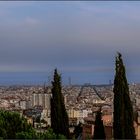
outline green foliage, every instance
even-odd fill
[[[52,90],[51,107],[51,126],[53,130],[57,135],[57,137],[58,139],[58,135],[61,134],[67,137],[68,139],[69,137],[69,125],[68,116],[65,108],[63,94],[62,96],[61,89],[61,76],[57,73],[57,69],[55,69],[54,74],[54,78],[52,84]]]
[[[64,135],[60,134],[58,135],[58,139],[67,140],[67,139]]]
[[[33,138],[31,133],[27,132],[22,132],[24,131],[16,133],[16,138],[19,139],[32,139]]]
[[[31,139],[38,139],[39,138],[38,133],[34,129],[32,129],[28,131],[22,131],[22,132],[16,133],[16,138],[20,139],[19,138],[21,139],[19,136],[21,136],[24,135],[25,136],[25,138],[28,138],[29,139],[31,138]],[[20,133],[22,133],[20,134]],[[21,135],[22,134],[22,135]]]
[[[0,139],[58,139],[56,138],[61,139],[65,139],[65,136],[64,136],[60,134],[59,133],[57,138],[57,136],[53,131],[52,129],[48,129],[46,132],[42,133],[37,133],[30,124],[28,124],[26,119],[22,117],[21,118],[19,114],[14,112],[4,111],[1,110],[0,113]]]
[[[0,132],[1,138],[7,138],[7,134],[5,129],[1,128],[0,127]]]
[[[31,125],[28,124],[26,119],[22,117],[21,118],[19,114],[14,112],[4,111],[1,110],[0,113],[0,137],[5,138],[12,138],[12,139],[16,138],[16,133],[24,131],[26,132],[26,131],[28,132],[33,130],[33,127],[32,129]]]
[[[95,123],[94,130],[94,134],[93,139],[106,139],[105,132],[103,124],[102,116],[100,115],[102,115],[101,110],[101,109],[98,111],[97,111]]]
[[[49,128],[46,132],[42,133],[38,133],[39,139],[63,139],[63,140],[67,138],[63,135],[59,134],[58,133],[58,137],[53,131],[53,129]]]
[[[46,139],[56,139],[56,135],[53,131],[52,129],[48,129],[47,131],[41,134],[41,138]]]
[[[135,132],[133,124],[134,121],[133,112],[132,104],[129,95],[129,89],[126,77],[125,70],[125,66],[124,66],[122,58],[120,53],[118,53],[118,56],[116,58],[116,73],[114,81],[114,90],[113,88],[114,96],[114,119],[113,126],[114,138],[117,139],[135,139]]]
[[[51,139],[49,140],[56,139],[63,139],[63,140],[67,138],[63,135],[59,134],[57,138],[57,136],[50,127],[47,131],[42,133],[42,132],[39,133],[38,131],[38,133],[33,131],[31,132],[22,132],[24,131],[17,133],[16,134],[16,138],[19,139],[40,139],[38,140],[42,139],[40,140]]]

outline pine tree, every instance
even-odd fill
[[[114,139],[135,139],[135,132],[133,124],[134,121],[133,112],[132,104],[129,95],[129,89],[126,77],[125,70],[125,66],[124,66],[122,58],[120,53],[118,53],[118,56],[116,58],[116,73],[114,81],[114,90],[113,88],[114,96],[114,119],[113,125]]]
[[[52,84],[52,90],[51,107],[51,126],[53,130],[57,135],[57,137],[60,133],[61,134],[67,137],[68,139],[69,137],[69,124],[68,117],[65,107],[64,103],[64,99],[61,91],[61,76],[57,73],[57,69],[55,69],[54,74],[54,78]]]
[[[97,110],[95,122],[94,131],[93,139],[106,139],[105,132],[103,124],[102,116],[101,109],[98,111]]]
[[[32,134],[32,137],[30,138],[35,139],[36,137],[36,132],[30,124],[28,124],[27,120],[23,117],[21,117],[19,113],[15,112],[6,111],[2,110],[0,110],[0,138],[3,139],[16,139],[18,134],[20,133],[24,133],[25,135],[25,133],[31,136]]]

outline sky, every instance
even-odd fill
[[[49,82],[52,77],[54,68],[55,69],[56,67],[61,74],[63,84],[67,84],[69,83],[68,79],[71,78],[72,84],[82,84],[86,83],[97,84],[108,84],[110,79],[113,83],[115,72],[115,57],[117,52],[122,53],[123,58],[126,69],[127,78],[129,83],[140,83],[140,7],[140,2],[138,1],[87,1],[19,1],[0,1],[0,84],[35,84]]]

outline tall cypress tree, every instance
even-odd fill
[[[52,90],[51,107],[51,126],[53,130],[57,135],[62,134],[68,138],[69,138],[69,126],[68,117],[65,107],[64,103],[64,99],[61,91],[61,76],[57,73],[57,69],[55,69],[54,74],[54,78],[52,84]]]
[[[98,112],[97,110],[95,122],[94,131],[93,139],[106,139],[104,127],[102,117],[101,108]]]
[[[124,66],[122,58],[120,53],[118,53],[118,56],[116,58],[116,73],[114,81],[114,90],[113,88],[114,96],[114,120],[113,125],[114,139],[136,139],[135,132],[133,124],[134,121],[133,112],[132,104],[129,95],[129,89],[126,77],[125,70],[125,66]]]

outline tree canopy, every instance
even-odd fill
[[[61,91],[61,76],[58,74],[57,69],[55,69],[54,74],[54,78],[52,82],[52,90],[51,107],[51,126],[53,130],[57,135],[61,134],[67,137],[68,139],[69,137],[69,125],[68,116],[66,111],[64,102],[64,98]]]
[[[0,137],[4,138],[5,139],[15,139],[17,135],[17,133],[23,132],[27,132],[30,133],[35,134],[35,132],[31,125],[26,122],[28,121],[24,118],[19,116],[21,115],[19,114],[14,112],[4,111],[0,110]],[[34,139],[34,136],[33,137]]]
[[[129,95],[129,89],[126,77],[125,68],[124,64],[123,63],[122,56],[119,52],[118,55],[116,58],[116,72],[114,82],[114,90],[113,88],[114,96],[114,115],[113,113],[114,119],[113,126],[114,138],[117,139],[134,139],[136,138],[135,134],[134,125],[133,127],[134,122],[133,109],[131,101]]]
[[[48,129],[44,132],[37,132],[31,125],[27,123],[27,120],[23,117],[21,117],[19,113],[6,111],[0,110],[0,138],[3,139],[65,139],[65,137],[64,135],[58,134],[58,138],[57,136],[50,127],[49,129]]]
[[[93,139],[106,139],[104,127],[102,117],[101,109],[99,109],[96,114],[96,116],[94,128],[94,134]]]

